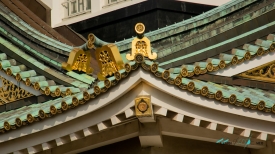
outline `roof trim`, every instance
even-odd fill
[[[169,63],[174,63],[176,61],[180,61],[195,55],[198,54],[200,54],[217,47],[220,46],[227,44],[231,42],[233,42],[239,39],[244,38],[261,30],[266,29],[275,25],[275,21],[272,22],[265,25],[252,30],[243,34],[237,36],[225,41],[219,43],[203,49],[199,50],[183,56],[175,58],[175,59],[170,60],[160,63],[159,66],[166,67],[164,66],[171,64]],[[239,58],[243,58],[245,57],[241,57]]]
[[[159,106],[183,115],[190,116],[197,119],[206,120],[214,123],[225,124],[231,126],[242,128],[249,128],[255,131],[266,132],[270,134],[275,134],[272,129],[273,121],[274,120],[270,114],[264,113],[259,114],[257,111],[251,112],[251,110],[243,108],[240,113],[240,108],[227,105],[222,105],[215,100],[211,100],[194,95],[192,95],[188,92],[183,92],[172,85],[162,84],[166,81],[155,79],[153,74],[146,72],[142,69],[139,70],[132,73],[129,78],[121,82],[120,85],[110,89],[109,93],[105,93],[98,98],[88,104],[77,107],[73,110],[67,111],[60,115],[53,118],[49,118],[38,123],[31,124],[32,129],[25,127],[21,128],[20,130],[0,135],[0,142],[3,142],[25,136],[35,133],[43,133],[43,141],[49,141],[76,132],[91,126],[96,125],[113,116],[123,112],[133,106],[136,95],[151,95],[152,104]],[[32,135],[32,139],[27,144],[31,146],[41,144],[35,139],[33,137],[38,138]],[[76,120],[80,127],[69,127],[72,120]],[[65,126],[66,130],[59,132],[60,131],[55,131],[48,133],[50,128],[62,130]],[[15,147],[20,150],[26,147],[25,145],[20,145],[23,147]],[[160,91],[170,96],[166,98],[166,96],[161,94]],[[259,125],[251,125],[251,123],[255,123],[255,119]],[[142,84],[135,86],[142,81],[148,84]],[[215,116],[218,113],[222,115],[219,117]],[[126,92],[128,97],[120,97],[126,94]],[[192,114],[191,110],[196,110],[196,112]],[[6,146],[14,146],[13,144],[9,144]],[[89,122],[87,122],[87,117],[89,117]],[[133,90],[131,93],[127,93],[131,90]],[[197,107],[201,105],[205,107]],[[60,124],[64,124],[62,128]],[[119,100],[120,98],[124,100],[124,101]],[[205,113],[208,116],[204,116]],[[227,120],[222,120],[224,118]]]
[[[222,70],[222,69],[219,70],[215,72],[210,72],[210,74],[221,76],[231,77],[241,73],[249,70],[260,66],[270,62],[274,61],[275,51],[274,53],[275,49],[273,52],[269,52],[269,53],[262,55],[264,56],[259,56],[251,60],[247,61],[244,62],[236,66],[230,67],[228,67]]]
[[[6,40],[1,37],[0,38],[0,42],[1,42],[0,46],[2,46],[7,50],[5,51],[1,51],[12,55],[15,57],[17,56],[21,58],[27,62],[31,64],[31,66],[34,66],[35,72],[40,72],[41,74],[41,70],[42,70],[45,76],[51,79],[55,80],[64,84],[65,85],[70,85],[75,86],[81,88],[88,88],[89,86],[89,85],[80,81],[64,75],[59,73],[48,67],[39,62],[30,56],[23,52],[17,47],[13,45],[13,44]],[[40,56],[44,56],[39,53],[36,54],[39,54]],[[12,75],[16,76],[16,74],[13,74],[13,71],[12,74]],[[52,60],[48,58],[49,62],[50,61]],[[33,52],[37,52],[35,51],[33,50]],[[26,46],[23,47],[27,48]],[[1,31],[1,27],[0,29]],[[20,73],[19,71],[18,73]]]
[[[221,106],[221,103],[217,103],[216,99],[225,102],[229,102],[238,106],[245,106],[254,109],[264,110],[267,112],[271,112],[271,108],[273,109],[275,105],[272,106],[269,98],[266,98],[264,102],[253,96],[249,102],[245,96],[239,95],[234,91],[232,89],[223,89],[217,86],[216,88],[212,89],[214,85],[208,82],[209,86],[203,86],[203,82],[179,77],[173,74],[169,74],[169,72],[157,67],[154,62],[147,61],[141,64],[144,70],[151,70],[155,75],[164,79],[165,80],[156,80],[153,74],[145,73],[145,71],[141,70],[134,72],[128,80],[124,80],[122,84],[118,87],[112,88],[108,94],[108,98],[104,95],[98,99],[97,99],[90,105],[84,109],[81,105],[81,112],[77,112],[74,117],[67,117],[62,121],[57,121],[52,125],[43,126],[43,129],[47,129],[65,122],[92,112],[104,106],[117,99],[128,91],[142,80],[160,90],[173,96],[193,103],[197,105],[212,109],[247,117],[271,122],[274,121],[273,117],[268,113],[261,112],[260,116],[258,112],[242,108],[243,112],[240,112],[239,107],[233,107],[229,105]],[[92,98],[94,98],[98,95],[107,91],[112,85],[116,85],[121,78],[125,78],[128,74],[124,69],[119,72],[115,73],[115,77],[111,77],[104,81],[97,83],[94,88],[83,93],[79,93],[73,96],[68,96],[62,99],[61,98],[41,104],[35,104],[36,107],[28,113],[21,114],[19,118],[23,122],[28,123],[32,123],[54,115],[68,109],[68,107],[75,108],[73,107],[84,103]],[[19,115],[15,115],[15,116],[1,121],[0,127],[6,129],[6,123],[13,125],[16,129],[17,122],[14,118],[18,117]],[[137,63],[133,62],[124,68],[129,72],[131,71],[128,66],[130,65],[130,69],[134,70],[139,66]],[[186,91],[191,91],[195,94],[200,94],[206,97],[204,97],[193,95]],[[184,91],[175,88],[175,85],[182,89],[187,89]],[[173,85],[164,84],[162,83],[165,81]],[[34,129],[32,133],[39,131],[39,129]],[[251,89],[255,94],[258,90]],[[60,115],[64,118],[64,114]],[[178,82],[180,78],[181,83]],[[213,98],[210,100],[207,98]],[[22,137],[22,134],[18,135]],[[13,110],[12,112],[17,112]],[[234,87],[226,87],[230,88]],[[1,135],[0,140],[1,141]]]

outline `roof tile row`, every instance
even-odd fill
[[[220,70],[218,69],[223,69],[232,65],[236,65],[248,60],[264,55],[270,52],[274,52],[275,50],[275,43],[273,39],[274,35],[275,34],[271,34],[267,36],[267,40],[265,40],[257,39],[255,43],[257,45],[253,45],[247,44],[243,45],[243,49],[233,49],[231,50],[231,54],[226,54],[222,53],[219,55],[219,59],[212,58],[208,58],[205,62],[197,62],[192,65],[183,65],[180,67],[175,68],[171,68],[168,70],[172,73],[181,74],[182,77],[191,77],[195,75],[206,74],[204,73]]]
[[[64,112],[69,109],[72,109],[80,104],[84,104],[102,93],[106,92],[110,87],[114,86],[122,79],[127,77],[130,72],[136,70],[140,66],[144,69],[151,72],[156,76],[163,79],[169,83],[178,87],[183,90],[191,92],[194,94],[201,95],[204,97],[227,103],[233,104],[237,106],[243,106],[248,108],[262,110],[266,112],[271,112],[275,113],[275,101],[274,103],[275,94],[263,90],[244,87],[234,86],[230,86],[222,84],[221,85],[210,82],[206,82],[194,79],[183,78],[180,74],[174,74],[167,70],[160,68],[157,63],[149,60],[143,61],[131,61],[125,64],[125,68],[114,74],[114,76],[108,78],[104,81],[101,81],[94,84],[92,89],[91,88],[86,91],[79,92],[71,96],[66,96],[63,98],[58,98],[52,101],[48,101],[43,103],[37,104],[33,104],[29,106],[14,110],[2,113],[0,115],[2,117],[0,121],[0,132],[4,132],[38,121],[55,115],[58,113]]]

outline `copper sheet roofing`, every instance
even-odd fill
[[[61,35],[53,29],[51,27],[38,17],[19,1],[17,0],[2,0],[1,2],[7,7],[14,13],[27,23],[32,27],[39,31],[41,33],[47,36],[55,39],[61,42],[69,45],[73,45],[73,43],[72,43],[66,39]]]

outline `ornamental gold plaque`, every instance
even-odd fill
[[[91,74],[93,72],[93,68],[91,66],[90,68],[91,56],[90,51],[83,51],[83,49],[79,48],[75,48],[70,52],[69,57],[67,63],[62,63],[62,68],[68,71],[70,71],[75,70],[84,72],[88,74]]]
[[[150,96],[137,96],[139,97],[135,98],[135,108],[136,116],[139,117],[150,117],[154,116],[152,114],[152,106]]]
[[[0,90],[0,105],[16,101],[22,99],[27,98],[33,96],[32,94],[25,90],[15,85],[11,82],[4,78],[0,76],[1,83]]]
[[[93,34],[89,34],[88,37],[88,41],[83,45],[79,47],[75,48],[70,52],[69,57],[67,62],[62,63],[62,68],[68,71],[76,70],[79,71],[85,72],[86,74],[90,74],[93,72],[93,68],[90,65],[91,59],[91,55],[90,50],[95,48],[94,43],[96,38],[95,37]]]
[[[114,44],[108,44],[101,47],[98,47],[96,50],[96,60],[97,60],[101,71],[98,74],[98,79],[101,80],[105,80],[107,76],[110,76],[122,69],[124,68],[124,63],[122,59],[119,51],[116,45]]]
[[[157,57],[157,55],[154,51],[154,54],[151,50],[151,44],[149,39],[143,35],[145,31],[145,27],[144,24],[140,23],[137,23],[135,26],[135,30],[137,34],[137,36],[132,42],[132,46],[131,53],[127,54],[126,57],[129,60],[134,60],[136,56],[136,55],[140,54],[144,56],[142,57],[146,57],[152,60],[155,60]]]
[[[239,77],[245,78],[253,80],[263,81],[268,82],[275,83],[275,61],[274,61],[267,63],[258,67],[252,69],[237,75]]]

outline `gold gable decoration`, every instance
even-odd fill
[[[98,74],[98,79],[101,80],[105,80],[107,76],[109,76],[113,75],[120,70],[124,68],[124,63],[122,59],[119,51],[116,45],[114,44],[108,44],[101,47],[98,47],[96,50],[96,60],[97,60],[101,71]]]
[[[91,58],[91,54],[89,50],[95,48],[94,45],[95,39],[93,34],[90,34],[88,37],[88,41],[82,46],[78,48],[75,48],[70,52],[69,57],[67,62],[62,63],[62,68],[68,71],[73,71],[73,70],[85,72],[86,74],[90,74],[93,72],[93,68],[90,66]]]
[[[268,82],[275,83],[275,61],[273,61],[268,63],[255,68],[250,70],[237,75],[237,77],[247,78],[250,79],[255,80]]]
[[[98,63],[100,68],[100,72],[98,74],[98,79],[101,80],[105,80],[107,76],[111,76],[115,74],[115,73],[119,74],[121,73],[116,73],[120,70],[124,68],[124,63],[122,59],[119,51],[116,45],[114,44],[105,42],[99,39],[93,34],[91,32],[88,37],[88,41],[83,45],[78,48],[74,48],[71,52],[68,59],[67,63],[62,63],[62,68],[68,71],[72,71],[75,70],[85,72],[90,75],[93,71],[93,69],[90,65],[91,60],[91,56],[90,49],[94,49],[95,51],[96,59]]]
[[[16,101],[22,99],[27,98],[33,96],[32,94],[19,87],[15,85],[11,82],[4,78],[0,76],[1,84],[2,84],[0,88],[0,104],[4,104]]]
[[[137,34],[137,36],[132,42],[132,46],[131,53],[126,55],[126,58],[129,60],[134,60],[134,59],[138,62],[142,62],[144,57],[146,57],[152,60],[154,60],[157,58],[157,54],[151,51],[151,45],[150,40],[146,37],[144,36],[145,28],[144,24],[142,23],[137,23],[135,26],[135,30]]]
[[[141,96],[137,96],[135,99],[135,112],[137,117],[151,117],[153,116],[152,107],[151,100],[150,96],[146,96],[142,95]]]

